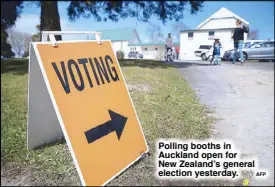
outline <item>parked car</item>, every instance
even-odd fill
[[[243,48],[243,54],[244,60],[249,60],[247,59],[254,60],[270,60],[274,61],[274,41],[265,41],[267,42],[263,42],[256,44],[255,44],[250,47]],[[233,58],[234,50],[228,50],[230,51],[225,51],[223,58],[223,60],[233,60]],[[236,58],[239,62],[240,58],[240,54],[238,52],[236,55]]]
[[[262,42],[265,42],[265,40],[246,40],[244,43],[243,48],[248,48],[255,44],[258,44]]]
[[[224,52],[224,56],[223,54],[222,60],[227,61],[232,61],[233,59],[234,49],[230,49],[232,50],[228,50]],[[245,43],[244,41],[243,49],[246,48],[250,48],[252,45],[260,43],[261,42],[254,42],[246,41]],[[238,51],[239,53],[239,50]]]
[[[249,48],[256,44],[258,44],[264,42],[264,40],[246,40],[243,45],[243,48]],[[226,51],[225,51],[223,56],[222,59],[222,60],[227,61],[232,61],[233,59],[234,49]],[[238,62],[238,59],[237,60]]]
[[[143,59],[143,55],[137,51],[130,51],[128,55],[129,59],[131,58],[138,59],[138,58]]]
[[[212,46],[213,45],[200,45],[199,49],[198,49],[194,51],[195,55],[195,56],[200,57],[203,59],[201,60],[206,60],[211,56],[213,51]]]

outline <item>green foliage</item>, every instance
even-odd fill
[[[105,21],[109,20],[117,22],[120,19],[124,19],[130,17],[136,17],[138,21],[146,22],[153,16],[155,16],[165,24],[167,20],[173,20],[178,21],[184,17],[184,11],[187,5],[190,5],[190,11],[192,15],[202,8],[203,1],[149,1],[71,1],[71,2],[67,10],[68,10],[69,19],[73,21],[81,16],[85,18],[90,18],[92,15],[96,21]]]
[[[22,10],[23,6],[22,5],[23,1],[1,1],[1,33],[3,29],[4,30],[5,30],[13,26],[14,25],[17,18],[20,14]]]
[[[155,16],[165,24],[169,20],[173,20],[178,21],[184,17],[184,12],[185,8],[189,5],[191,14],[194,14],[201,9],[203,5],[203,1],[134,1],[70,1],[67,11],[70,20],[73,21],[82,16],[86,18],[94,17],[96,21],[105,21],[109,20],[117,22],[120,19],[124,19],[129,17],[133,17],[140,21],[146,22],[153,16]],[[36,6],[41,8],[40,23],[40,31],[48,30],[52,30],[61,31],[60,18],[58,10],[57,1],[35,1],[33,2]],[[3,27],[5,29],[15,24],[16,17],[20,14],[23,7],[22,2],[24,1],[1,1],[1,25],[5,24],[5,27],[1,26],[1,32]],[[61,40],[61,36],[56,36],[56,40]],[[41,37],[37,35],[33,38],[36,40]]]
[[[13,52],[12,52],[10,44],[7,43],[8,34],[7,34],[6,30],[14,25],[17,18],[20,14],[23,7],[22,5],[23,1],[1,1],[1,56],[9,58],[15,55],[14,54]]]
[[[7,43],[7,41],[8,35],[6,31],[1,31],[1,56],[5,57],[6,58],[10,58],[14,56],[15,55],[12,51],[11,49],[11,45]]]
[[[40,25],[38,25],[40,24],[36,25],[37,33],[31,36],[31,40],[34,42],[40,41],[41,36],[40,29]]]

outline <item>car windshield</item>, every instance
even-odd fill
[[[250,48],[258,44],[260,45],[265,42],[256,42],[254,43],[249,46],[245,47],[246,48]]]
[[[244,48],[249,48],[253,45],[255,44],[250,44],[252,43],[248,42],[244,44]]]
[[[257,45],[261,45],[266,42],[257,42],[253,44],[249,47],[252,48],[254,48],[256,44]]]
[[[213,46],[209,45],[202,45],[198,48],[201,49],[209,49]]]

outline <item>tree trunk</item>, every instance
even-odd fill
[[[61,31],[60,18],[59,14],[58,9],[57,1],[40,1],[41,5],[41,9],[40,24],[40,32],[45,31]],[[57,35],[55,36],[56,40],[62,40],[62,39],[61,35]],[[42,38],[42,33],[40,36],[40,41]]]

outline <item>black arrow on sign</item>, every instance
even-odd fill
[[[108,110],[111,120],[108,121],[100,125],[85,132],[85,135],[87,140],[89,144],[105,136],[114,131],[116,131],[116,133],[119,141],[125,125],[127,120],[127,118],[119,114],[112,111],[113,110]]]

